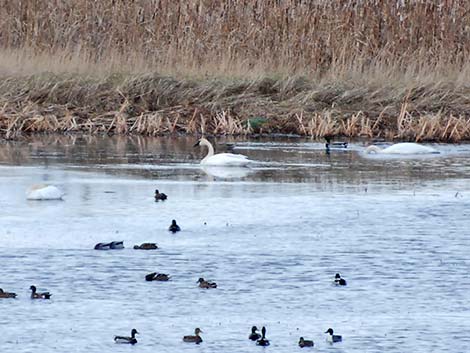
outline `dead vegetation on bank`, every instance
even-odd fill
[[[242,134],[261,133],[290,133],[318,137],[326,134],[356,137],[382,137],[387,139],[457,141],[470,139],[470,4],[464,0],[420,1],[320,1],[286,0],[240,1],[101,0],[53,1],[5,0],[0,15],[0,135],[15,139],[19,134],[42,132],[72,132],[156,135],[178,133]]]

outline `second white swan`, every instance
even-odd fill
[[[408,154],[406,155],[415,154],[436,154],[440,153],[440,152],[431,147],[425,146],[415,143],[398,143],[383,149],[377,146],[371,145],[366,148],[365,153],[395,154]]]
[[[245,166],[252,162],[247,156],[239,154],[225,153],[214,154],[214,149],[211,143],[206,139],[202,136],[194,146],[205,146],[208,148],[208,152],[206,156],[200,161],[201,165],[227,166]]]

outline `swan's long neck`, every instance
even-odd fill
[[[212,145],[209,141],[204,138],[202,138],[200,142],[200,145],[205,146],[208,148],[208,152],[206,156],[203,160],[205,160],[210,157],[214,155],[214,149]]]
[[[366,148],[365,153],[369,153],[367,154],[374,153],[380,153],[381,151],[381,149],[377,146],[371,145]]]

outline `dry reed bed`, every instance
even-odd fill
[[[72,76],[43,75],[20,79],[16,77],[0,81],[0,131],[7,138],[13,138],[22,133],[49,132],[73,132],[157,135],[182,132],[192,134],[199,133],[235,135],[257,133],[290,133],[318,137],[326,134],[356,137],[383,137],[388,139],[454,141],[470,140],[470,108],[469,89],[457,89],[437,84],[427,87],[404,88],[390,87],[381,88],[373,87],[354,88],[358,85],[320,84],[298,78],[280,80],[268,79],[224,82],[219,80],[199,81],[187,81],[152,75],[121,77],[114,75],[102,80]]]
[[[21,133],[59,131],[155,135],[175,132],[227,134],[237,134],[281,132],[315,136],[327,134],[351,136],[378,136],[395,139],[457,141],[470,138],[469,126],[470,36],[470,3],[464,0],[421,1],[401,0],[312,1],[308,0],[188,0],[103,0],[49,1],[27,0],[3,0],[0,18],[0,133],[11,139]],[[56,74],[41,74],[45,69]]]

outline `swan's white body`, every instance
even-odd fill
[[[27,193],[27,200],[61,200],[64,194],[60,189],[54,186],[50,185],[33,185]]]
[[[430,147],[414,143],[398,143],[383,149],[373,145],[366,148],[365,153],[396,154],[436,154],[440,152]]]
[[[196,145],[205,146],[208,148],[208,152],[206,156],[200,161],[201,165],[220,166],[245,166],[252,162],[248,158],[248,157],[240,154],[224,153],[214,154],[214,149],[211,143],[205,138],[201,138]]]

